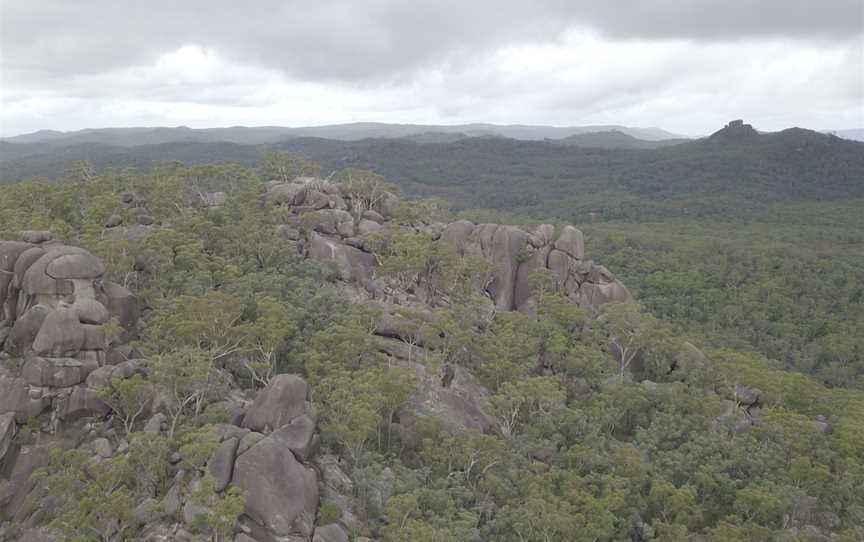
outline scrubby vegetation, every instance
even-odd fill
[[[287,222],[282,209],[263,200],[260,172],[238,166],[168,164],[146,175],[123,171],[96,172],[82,163],[58,183],[31,181],[0,187],[0,239],[15,239],[21,230],[43,229],[102,258],[110,279],[133,289],[146,309],[140,342],[146,375],[106,389],[103,396],[116,413],[102,431],[119,453],[95,464],[82,450],[52,444],[50,463],[35,478],[59,504],[46,510],[43,521],[69,540],[137,539],[147,519],[171,523],[187,512],[163,507],[173,481],[201,509],[191,528],[213,540],[230,540],[247,495],[236,488],[216,492],[205,465],[219,443],[212,438],[212,424],[228,419],[219,402],[235,384],[253,394],[282,372],[303,375],[320,397],[321,446],[337,456],[351,483],[348,501],[322,501],[318,525],[346,518],[352,534],[393,542],[490,540],[535,541],[683,540],[698,532],[717,542],[819,539],[830,534],[838,542],[864,539],[864,315],[864,279],[859,234],[847,225],[833,247],[820,249],[805,230],[766,242],[755,228],[592,225],[585,228],[590,254],[620,275],[640,303],[606,305],[599,318],[558,295],[543,271],[531,276],[538,303],[533,313],[491,311],[476,287],[490,272],[481,261],[456,254],[423,232],[398,235],[389,230],[364,237],[377,254],[382,275],[416,294],[433,310],[403,314],[406,358],[396,362],[373,331],[378,308],[334,286],[335,270],[303,259],[274,227]],[[479,399],[490,423],[484,432],[417,408],[411,399],[444,369],[465,371],[489,392]],[[501,198],[519,198],[526,206],[491,200],[510,210],[537,212],[557,195],[549,181],[527,192],[492,185]],[[419,203],[398,208],[395,221],[411,225],[454,217],[439,203]],[[156,386],[169,429],[157,436],[145,432],[138,408],[153,390]],[[305,162],[270,154],[262,166],[265,179],[319,173]],[[355,181],[358,200],[371,202],[386,184],[381,176],[353,169],[336,178]],[[143,235],[118,235],[103,227],[113,214],[132,225],[143,210],[158,225]],[[147,201],[140,209],[117,205],[127,190]],[[204,206],[203,193],[226,191],[223,205]],[[20,429],[17,440],[34,439],[41,432],[35,427]],[[488,182],[485,176],[457,189],[463,195]],[[486,188],[464,201],[490,203]],[[614,151],[595,151],[596,160],[615,159]],[[548,214],[565,218],[563,201]],[[424,164],[414,164],[415,175],[424,175]],[[15,521],[6,530],[15,539]]]

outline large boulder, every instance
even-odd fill
[[[555,243],[554,248],[563,252],[576,259],[584,259],[584,239],[581,231],[569,225],[564,227]]]
[[[255,522],[277,536],[301,535],[311,537],[318,504],[318,489],[317,476],[314,470],[303,466],[288,447],[283,436],[276,432],[261,440],[238,457],[234,466],[233,483],[248,493],[246,504],[246,514]]]
[[[85,331],[74,310],[67,307],[60,307],[47,315],[33,343],[33,350],[40,355],[49,355],[57,357],[71,357],[78,353],[83,347],[85,338]]]
[[[305,380],[295,375],[282,374],[275,376],[265,388],[260,391],[244,417],[242,427],[258,432],[269,432],[279,428],[307,412],[306,402],[310,392],[309,387]]]
[[[276,183],[269,186],[265,195],[265,199],[269,202],[280,205],[299,205],[303,204],[306,196],[307,188],[304,184],[282,183]]]
[[[70,387],[85,381],[88,375],[98,367],[96,363],[67,358],[47,358],[32,356],[27,359],[22,371],[22,376],[30,385],[41,387]]]
[[[61,418],[66,421],[70,422],[85,417],[102,417],[110,413],[110,408],[99,397],[98,391],[86,386],[76,386],[66,400],[66,404],[61,413]]]
[[[356,280],[360,282],[368,281],[372,276],[376,263],[374,255],[367,253],[336,240],[325,237],[312,233],[307,250],[307,254],[310,259],[323,263],[330,263],[334,264],[342,280]]]
[[[120,325],[128,330],[133,329],[137,324],[140,314],[137,299],[132,292],[125,287],[109,281],[103,281],[100,294],[101,300],[108,310],[111,317],[117,317]]]
[[[14,413],[16,420],[19,424],[24,424],[32,418],[42,413],[50,404],[47,398],[41,396],[37,397],[32,397],[27,383],[24,379],[16,378],[0,377],[0,414],[10,413]]]
[[[77,298],[71,307],[77,315],[80,322],[87,324],[104,324],[109,320],[110,316],[107,308],[97,300],[88,298]]]
[[[481,237],[481,247],[488,260],[495,266],[496,272],[493,280],[488,287],[488,291],[495,301],[496,307],[502,310],[511,310],[514,306],[514,299],[516,276],[523,250],[527,244],[528,234],[521,229],[511,226],[496,226],[492,234],[490,243]],[[486,230],[482,230],[481,236]]]
[[[316,422],[309,416],[304,414],[295,418],[289,423],[276,430],[274,434],[278,433],[279,437],[286,447],[292,451],[299,460],[303,461],[307,461],[316,450],[318,440],[315,434]]]
[[[39,304],[31,308],[14,323],[11,332],[4,345],[4,349],[8,352],[18,355],[22,355],[32,345],[44,323],[45,319],[51,311],[50,307]]]
[[[355,235],[355,222],[351,214],[346,211],[337,209],[322,209],[315,212],[318,222],[315,226],[315,230],[328,235],[338,235],[344,237],[351,237]]]
[[[235,456],[239,445],[240,439],[236,437],[232,437],[223,441],[216,450],[211,458],[208,462],[208,469],[215,480],[215,491],[220,492],[224,490],[231,481],[233,473]]]
[[[104,264],[99,259],[84,251],[80,252],[62,254],[50,261],[47,265],[45,271],[48,276],[57,279],[95,279],[100,277],[104,274],[105,270]]]

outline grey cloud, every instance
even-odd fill
[[[846,40],[859,38],[864,30],[864,4],[859,0],[832,0],[818,3],[806,0],[627,0],[609,3],[587,0],[411,0],[330,1],[326,0],[258,0],[251,2],[224,0],[145,1],[95,0],[80,3],[57,0],[1,0],[0,5],[0,55],[6,78],[50,85],[68,74],[95,73],[152,62],[161,54],[191,43],[218,50],[238,61],[272,67],[298,79],[360,83],[397,77],[450,61],[465,61],[475,54],[509,45],[557,40],[569,28],[587,28],[613,39],[682,39],[720,41],[744,38],[782,38],[796,40]]]

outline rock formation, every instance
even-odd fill
[[[18,370],[0,371],[0,470],[11,473],[10,480],[0,496],[0,516],[10,518],[39,496],[30,495],[29,473],[44,465],[44,458],[33,449],[12,444],[18,427],[45,413],[43,431],[54,434],[60,427],[83,417],[107,415],[110,410],[98,397],[97,388],[107,383],[107,378],[90,378],[117,368],[106,364],[126,359],[131,352],[125,343],[137,334],[138,306],[134,295],[123,286],[103,280],[104,264],[86,250],[57,242],[49,232],[23,232],[21,241],[0,241],[0,343],[7,366]],[[106,325],[113,318],[123,327],[109,336]],[[127,370],[123,374],[129,377],[135,370]]]
[[[529,283],[529,276],[535,269],[544,268],[553,271],[558,277],[556,288],[575,303],[594,310],[611,301],[627,301],[632,298],[625,286],[606,268],[586,259],[582,232],[571,226],[566,226],[557,233],[552,225],[544,224],[530,232],[515,226],[492,224],[475,224],[464,219],[448,224],[402,224],[393,215],[395,197],[382,198],[370,209],[355,203],[351,193],[342,184],[304,177],[290,183],[268,182],[265,198],[269,203],[283,207],[301,223],[308,224],[311,231],[301,234],[300,230],[288,225],[280,226],[279,233],[282,238],[297,245],[308,258],[333,265],[342,280],[358,283],[372,293],[385,290],[383,282],[375,273],[376,256],[367,250],[359,236],[379,230],[386,225],[430,233],[434,239],[447,244],[456,254],[482,257],[495,268],[494,279],[484,288],[499,310],[531,310],[535,303]]]

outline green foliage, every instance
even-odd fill
[[[35,475],[48,494],[57,498],[59,502],[50,525],[69,540],[82,541],[109,541],[115,536],[127,536],[131,531],[131,516],[134,505],[134,494],[123,483],[125,466],[122,458],[98,461],[92,458],[87,452],[78,450],[64,450],[55,445],[49,447],[50,466]]]
[[[151,404],[156,390],[138,373],[129,378],[113,378],[109,386],[103,388],[98,391],[99,398],[109,406],[118,415],[122,418],[126,435],[130,434],[135,423]]]
[[[260,200],[262,188],[254,172],[235,167],[168,164],[145,176],[76,167],[62,184],[25,182],[0,191],[0,236],[14,236],[21,229],[50,228],[65,241],[89,248],[109,263],[109,278],[130,285],[146,307],[140,376],[115,381],[100,394],[124,422],[127,444],[105,461],[86,451],[53,449],[53,463],[35,478],[59,502],[52,525],[65,540],[95,540],[139,537],[130,512],[149,498],[160,501],[182,469],[181,493],[203,505],[199,534],[229,541],[246,497],[234,487],[216,495],[205,465],[219,442],[210,424],[225,416],[219,405],[226,379],[237,377],[260,387],[274,374],[291,371],[305,376],[319,396],[322,446],[340,455],[357,499],[355,533],[386,540],[616,541],[646,539],[678,541],[700,532],[718,541],[766,541],[814,526],[840,541],[861,539],[864,516],[864,397],[860,388],[861,358],[860,232],[850,226],[854,212],[828,217],[819,206],[796,208],[818,226],[777,229],[758,226],[628,225],[597,224],[586,227],[590,254],[614,269],[643,304],[610,304],[598,320],[562,297],[554,275],[542,269],[529,277],[538,304],[532,313],[499,313],[481,292],[492,271],[485,262],[454,254],[428,234],[385,230],[363,240],[378,251],[383,276],[422,295],[432,308],[428,313],[402,307],[396,319],[410,351],[407,360],[389,358],[374,331],[380,313],[323,286],[326,274],[276,237],[273,226],[284,219]],[[488,390],[476,419],[493,424],[485,434],[412,408],[418,397],[444,398],[469,410],[482,394],[474,382],[458,382],[444,391],[437,372],[441,361],[471,372]],[[109,235],[101,225],[115,211],[131,221],[133,212],[117,203],[126,189],[146,198],[146,211],[163,224],[142,238]],[[743,432],[732,432],[718,419],[738,387],[759,388],[758,423]],[[159,387],[159,405],[171,420],[167,436],[134,432],[150,384]],[[352,172],[354,197],[371,207],[385,202],[392,187],[374,173]],[[420,203],[397,209],[398,220],[421,226],[444,207]],[[215,210],[195,204],[203,190],[228,190],[227,204]],[[342,511],[326,502],[319,511],[319,524],[338,520]],[[626,348],[624,367],[609,354],[611,337]],[[684,202],[659,202],[650,197],[646,214]],[[516,206],[505,192],[488,204]],[[776,208],[764,220],[790,220]],[[809,246],[828,236],[835,248]],[[638,212],[624,197],[620,213]],[[597,203],[587,196],[575,212]]]
[[[316,177],[320,176],[320,166],[312,163],[300,157],[291,155],[287,153],[278,151],[267,151],[262,157],[258,166],[259,176],[266,181],[272,180],[276,180],[284,182],[289,182],[298,177]]]

